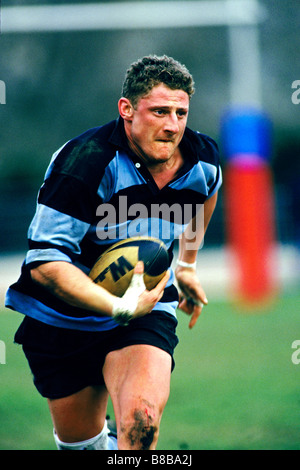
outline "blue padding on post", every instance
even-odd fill
[[[231,109],[224,114],[221,125],[221,137],[224,155],[226,159],[236,158],[239,154],[241,157],[246,154],[248,158],[250,154],[255,155],[265,161],[270,160],[271,154],[271,123],[268,117],[260,111],[252,108],[241,108]]]

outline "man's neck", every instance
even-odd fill
[[[183,165],[184,161],[181,153],[178,147],[176,153],[172,158],[165,162],[157,163],[152,165],[150,164],[147,165],[148,170],[151,174],[159,189],[161,189],[176,177]]]

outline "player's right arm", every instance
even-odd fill
[[[41,264],[33,269],[31,269],[31,276],[32,280],[45,288],[58,298],[73,306],[93,311],[100,314],[112,315],[112,308],[114,296],[100,286],[96,285],[86,274],[74,265],[70,263],[62,261],[52,261]]]
[[[119,298],[113,295],[105,289],[95,283],[81,270],[71,263],[60,261],[51,261],[39,265],[31,270],[31,279],[51,292],[51,293],[71,306],[86,309],[102,315],[113,316],[114,307]],[[166,275],[155,288],[150,291],[146,290],[137,296],[137,305],[134,313],[134,317],[142,316],[150,312],[162,296],[165,287],[168,280],[168,275]],[[135,269],[134,273],[139,274],[143,273],[143,267],[139,263]]]

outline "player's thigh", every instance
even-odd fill
[[[134,418],[134,414],[139,412],[143,413],[158,426],[160,421],[163,410],[167,402],[169,396],[172,359],[168,353],[157,347],[142,344],[129,346],[109,353],[106,358],[103,370],[104,378],[113,403],[117,425],[120,425],[120,421],[130,420]]]
[[[100,433],[103,427],[105,422],[108,398],[108,393],[105,386],[89,386],[67,397],[56,399],[48,399],[48,403],[54,427],[59,438],[64,442],[77,442],[91,438]]]

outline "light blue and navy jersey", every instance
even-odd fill
[[[61,261],[73,263],[87,273],[101,254],[112,244],[124,238],[147,235],[162,239],[168,247],[171,265],[174,240],[184,231],[189,221],[203,205],[219,188],[222,180],[217,145],[211,138],[187,128],[180,144],[180,149],[184,158],[184,164],[176,178],[160,190],[144,163],[130,150],[125,133],[123,119],[119,119],[101,127],[94,128],[69,141],[53,155],[38,196],[36,212],[28,231],[28,250],[19,280],[9,288],[6,297],[6,306],[51,325],[66,328],[85,330],[108,330],[118,325],[112,318],[94,314],[93,312],[70,306],[30,279],[30,269],[44,262]],[[162,298],[154,308],[175,316],[178,294],[173,284],[174,278],[172,273]]]

